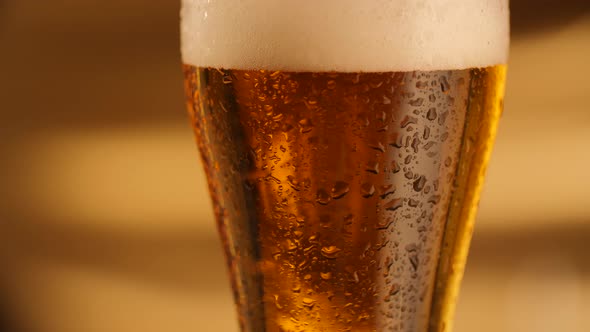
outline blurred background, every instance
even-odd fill
[[[0,0],[0,259],[0,332],[237,331],[236,319],[201,166],[185,112],[178,40],[178,0],[64,0],[58,1]],[[590,331],[590,71],[590,2],[586,0],[512,0],[513,37],[505,112],[482,201],[473,245],[458,309],[456,332],[479,331]]]

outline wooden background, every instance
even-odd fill
[[[0,0],[0,322],[10,332],[236,331],[235,317],[203,176],[184,109],[178,38],[178,1],[165,0],[64,0],[58,1]],[[590,331],[590,161],[590,1],[513,0],[513,36],[506,107],[484,195],[458,313],[456,332],[481,331]]]

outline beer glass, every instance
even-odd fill
[[[507,0],[182,0],[181,35],[187,105],[207,177],[220,237],[223,243],[242,332],[356,331],[449,331],[469,245],[480,190],[502,108],[509,29]]]

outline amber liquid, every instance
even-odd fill
[[[224,245],[242,330],[251,332],[354,331],[448,331],[468,249],[480,187],[501,112],[505,70],[504,66],[459,70],[419,72],[347,73],[324,73],[230,70],[186,66],[184,70],[188,106],[208,180],[220,234]]]

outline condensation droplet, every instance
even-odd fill
[[[443,93],[447,93],[450,89],[450,85],[447,80],[446,76],[441,76],[440,81],[441,90]]]
[[[392,184],[388,184],[390,185],[384,185],[380,187],[380,198],[383,199],[387,198],[388,196],[392,194],[396,191],[396,187]]]
[[[390,218],[382,222],[378,222],[376,225],[376,229],[380,230],[384,230],[389,228],[393,223],[394,220]]]
[[[428,143],[424,145],[424,150],[427,151],[437,143],[433,141],[431,141],[429,142]]]
[[[418,153],[419,149],[419,146],[421,142],[418,137],[414,137],[414,138],[411,144],[412,150],[413,148],[414,153]]]
[[[424,140],[428,140],[430,136],[430,127],[426,127],[428,126],[424,127],[423,138]]]
[[[426,183],[426,179],[425,176],[421,176],[416,180],[414,181],[413,185],[413,189],[418,192],[422,191]]]
[[[282,310],[283,308],[283,307],[279,302],[279,295],[275,294],[274,297],[275,301],[275,305],[277,309]]]
[[[313,129],[313,125],[310,119],[306,118],[302,119],[298,122],[298,123],[300,130],[301,133],[305,133],[309,132]]]
[[[406,165],[410,164],[413,158],[413,155],[409,154],[409,156],[408,154],[404,160],[404,162]]]
[[[390,145],[396,148],[402,148],[403,146],[403,140],[404,136],[399,133],[394,133],[391,138],[393,141]]]
[[[409,116],[407,116],[401,121],[400,126],[401,124],[401,128],[405,128],[411,124],[417,124],[417,118]]]
[[[330,280],[332,276],[332,273],[330,272],[320,272],[320,277],[324,280]]]
[[[439,125],[444,125],[444,124],[446,121],[448,114],[448,112],[445,112],[439,115],[441,116],[438,117],[438,121]]]
[[[346,215],[343,219],[345,224],[345,225],[349,225],[353,223],[354,221],[354,216],[351,214]]]
[[[314,299],[305,297],[302,301],[303,305],[304,306],[310,309],[315,305],[315,301]]]
[[[285,240],[283,247],[286,251],[293,251],[297,249],[297,244],[293,241],[289,239]]]
[[[330,202],[331,198],[331,197],[326,190],[322,189],[319,189],[316,194],[316,202],[320,203],[318,204],[326,205]]]
[[[395,198],[390,201],[384,206],[385,210],[390,211],[394,211],[400,208],[403,204],[403,200],[400,198]]]
[[[367,198],[373,196],[375,192],[375,188],[373,184],[367,183],[365,183],[361,185],[361,193],[363,197]]]
[[[389,295],[392,296],[398,294],[401,289],[400,285],[396,283],[392,285],[389,291]]]
[[[391,169],[394,174],[399,172],[400,171],[400,167],[397,161],[393,160],[395,161],[392,161],[391,165]]]
[[[377,162],[371,162],[367,163],[365,170],[368,172],[375,174],[379,174],[379,163]]]
[[[372,143],[368,143],[369,147],[380,152],[385,152],[385,148],[383,144],[380,142],[376,142]]]
[[[348,183],[341,181],[337,181],[339,182],[336,182],[331,191],[332,198],[337,199],[344,197],[348,192],[349,192],[350,188]]]
[[[452,159],[449,157],[448,156],[445,160],[444,165],[447,167],[451,166],[452,162]]]
[[[341,249],[335,246],[324,246],[326,247],[322,247],[321,252],[324,257],[332,259],[336,258],[341,250]]]
[[[405,246],[405,250],[408,252],[416,252],[418,250],[418,246],[414,243],[410,243]]]
[[[435,120],[437,117],[437,112],[435,108],[430,108],[427,113],[427,119],[431,121]]]
[[[334,90],[336,87],[336,81],[334,80],[329,80],[327,83],[327,88],[330,90]]]
[[[412,100],[408,103],[412,106],[417,107],[423,106],[422,105],[424,101],[424,99],[422,98],[418,98],[414,100]]]
[[[437,204],[438,204],[440,200],[440,196],[438,195],[434,195],[432,196],[428,199],[428,203]]]
[[[416,254],[412,254],[408,256],[410,263],[414,271],[416,271],[418,267],[419,263],[418,255]]]
[[[300,183],[293,177],[295,176],[289,175],[287,178],[287,180],[289,184],[294,190],[299,191],[301,190]]]

